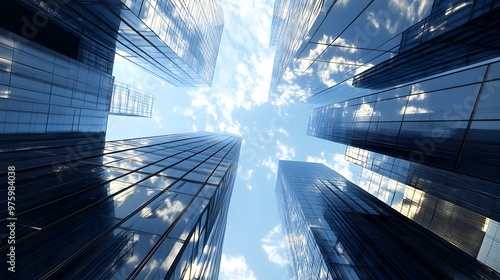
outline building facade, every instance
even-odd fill
[[[277,45],[270,91],[270,97],[284,96],[298,101],[319,104],[324,104],[342,100],[354,95],[367,93],[359,87],[379,90],[407,83],[433,75],[474,64],[498,57],[500,23],[498,17],[500,2],[493,0],[476,0],[472,1],[446,0],[402,2],[392,1],[318,1],[282,0],[275,2],[271,39],[271,44]]]
[[[9,215],[6,208],[1,210],[2,223],[6,223],[8,218],[15,218],[16,227],[15,232],[15,273],[8,271],[7,255],[11,249],[7,244],[7,235],[1,235],[2,270],[0,274],[2,279],[37,279],[44,278],[63,279],[217,279],[229,203],[236,174],[241,140],[236,137],[201,132],[104,142],[104,134],[77,133],[53,135],[36,135],[21,144],[1,139],[0,162],[2,170],[7,170],[8,166],[14,166],[16,207],[14,215]],[[2,171],[1,178],[7,181],[7,173]],[[2,204],[7,204],[5,194]]]
[[[403,5],[394,1],[373,1],[369,0],[351,1],[325,1],[281,0],[275,2],[271,39],[271,44],[277,46],[270,89],[270,97],[286,96],[299,101],[317,104],[333,103],[332,98],[340,98],[357,93],[363,93],[367,91],[352,86],[353,76],[392,57],[398,53],[403,31],[428,16],[432,8],[432,1],[414,1]]]
[[[499,202],[496,196],[492,195],[491,190],[498,188],[497,184],[487,181],[446,171],[401,159],[388,156],[349,146],[346,151],[346,160],[362,167],[359,177],[352,178],[355,184],[408,218],[434,233],[485,264],[500,272],[500,257],[497,253],[500,249],[500,236],[496,235],[499,225]]]
[[[500,63],[496,62],[421,81],[412,85],[398,87],[357,98],[353,98],[314,109],[311,113],[308,130],[309,135],[383,154],[494,182],[500,184],[500,176],[497,171],[500,167],[499,155],[500,122],[500,101],[498,92],[500,88]]]
[[[434,76],[408,85],[398,86],[381,91],[351,98],[314,109],[311,113],[308,130],[309,135],[335,142],[348,145],[346,156],[348,160],[363,167],[358,185],[401,213],[494,269],[500,272],[500,261],[496,254],[500,249],[500,244],[495,237],[500,217],[498,194],[500,190],[499,163],[500,103],[498,92],[500,88],[500,62],[496,61]]]
[[[452,0],[435,0],[429,16],[403,32],[397,55],[355,76],[353,80],[353,86],[377,89],[382,89],[406,83],[432,75],[471,65],[490,59],[500,57],[500,20],[498,16],[500,9],[500,2],[493,0],[476,0],[472,1]]]
[[[138,0],[124,0],[119,16],[121,21],[117,45],[118,54],[158,77],[176,86],[211,86],[224,25],[222,8],[219,0],[197,1],[193,0],[183,1],[170,0],[164,1]]]
[[[130,1],[112,0],[78,1],[48,0],[44,1],[24,0],[9,0],[2,4],[0,15],[0,134],[7,135],[22,133],[44,133],[75,132],[98,133],[105,131],[111,103],[114,79],[112,73],[115,54],[120,55],[159,77],[175,85],[194,86],[211,84],[223,27],[222,11],[218,1],[163,1],[158,5],[152,5],[150,1]]]
[[[79,132],[98,133],[105,132],[112,93],[113,79],[112,73],[116,44],[116,37],[120,23],[119,19],[113,20],[110,14],[120,11],[120,0],[110,1],[84,6],[76,1],[68,1],[64,4],[53,0],[50,5],[43,1],[6,1],[2,4],[0,26],[0,133],[6,137],[21,133],[44,133]],[[79,14],[84,7],[89,13],[84,17]]]
[[[497,279],[500,275],[494,271],[424,228],[409,220],[393,209],[324,165],[315,163],[280,161],[276,187],[276,194],[288,245],[292,279]]]
[[[148,117],[152,117],[153,113],[154,101],[154,97],[150,94],[139,89],[126,84],[115,82],[113,86],[113,93],[111,101],[110,110],[110,114],[117,115],[127,116]]]

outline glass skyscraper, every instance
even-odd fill
[[[314,109],[311,113],[307,133],[312,136],[423,164],[490,181],[500,184],[500,175],[496,171],[500,170],[500,97],[498,93],[500,89],[500,63],[496,62],[424,80],[410,85],[397,87],[359,97],[355,97]]]
[[[3,138],[22,133],[91,132],[105,132],[112,93],[113,79],[112,72],[115,53],[116,39],[120,21],[109,15],[120,10],[120,1],[104,1],[85,6],[78,1],[55,2],[51,0],[50,5],[43,1],[10,1],[3,1],[0,11],[0,132]],[[83,10],[88,13],[84,16],[79,13]]]
[[[354,95],[367,93],[361,87],[380,90],[455,69],[498,57],[500,41],[499,2],[495,0],[474,0],[468,1],[454,0],[414,1],[332,1],[279,0],[275,2],[274,14],[271,35],[271,44],[278,46],[275,58],[270,93],[272,97],[284,95],[298,101],[319,104],[324,104],[343,100]]]
[[[430,15],[402,33],[402,38],[397,55],[355,76],[353,80],[353,86],[381,89],[406,83],[411,81],[494,58],[499,57],[500,37],[500,2],[495,0],[475,0],[471,1],[455,0],[434,0],[433,6]]]
[[[308,135],[347,145],[347,158],[365,168],[357,184],[407,217],[500,272],[500,258],[496,253],[500,248],[500,241],[490,232],[496,232],[500,218],[500,205],[498,197],[500,190],[500,160],[500,101],[498,93],[500,82],[500,63],[495,60],[481,65],[473,66],[419,80],[409,85],[398,86],[377,92],[360,95],[317,108],[311,112],[308,129]]]
[[[294,36],[282,31],[272,38],[279,46],[270,90],[277,95],[286,94],[300,101],[327,104],[312,110],[307,131],[308,135],[350,146],[346,157],[363,168],[357,184],[410,219],[500,272],[499,241],[495,236],[500,218],[499,194],[500,190],[500,101],[498,92],[500,88],[499,35],[499,1],[481,0],[466,1],[450,0],[430,1],[417,1],[405,8],[397,8],[392,1],[325,1],[319,9],[308,9],[315,22],[306,17],[294,16],[294,10],[286,10],[301,1],[279,1],[280,5],[275,8],[274,30],[285,30]],[[289,15],[288,21],[281,14]]]
[[[409,220],[395,210],[322,164],[300,162],[280,161],[276,186],[276,194],[288,245],[290,265],[290,275],[292,279],[498,279],[499,274],[419,225]]]
[[[498,188],[497,184],[484,180],[441,170],[436,168],[380,154],[349,146],[346,151],[346,160],[363,167],[359,177],[354,177],[353,182],[360,187],[416,223],[433,232],[470,255],[500,272],[500,257],[497,253],[500,249],[500,235],[496,235],[499,225],[498,199],[489,190]]]
[[[100,0],[96,1],[30,0],[8,0],[2,2],[0,13],[0,134],[72,132],[104,132],[106,128],[114,80],[112,73],[115,54],[120,55],[174,85],[190,86],[211,84],[223,27],[222,10],[217,0],[180,2],[176,1],[162,1],[154,5],[149,1]]]
[[[217,279],[229,203],[236,174],[241,138],[202,132],[104,142],[103,134],[78,133],[43,135],[44,139],[31,138],[21,144],[0,138],[0,166],[4,171],[10,166],[15,166],[16,219],[16,273],[7,271],[7,235],[1,235],[2,272],[0,278],[13,277],[17,279],[187,279]],[[8,215],[6,207],[0,210],[3,225]],[[2,204],[6,206],[6,188],[2,187]],[[7,183],[7,172],[2,172],[0,176]]]

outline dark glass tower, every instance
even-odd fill
[[[299,101],[320,104],[324,104],[343,100],[367,92],[357,87],[380,90],[485,61],[500,56],[500,20],[498,16],[500,9],[500,2],[493,0],[445,0],[423,1],[332,1],[280,0],[275,2],[271,39],[271,44],[278,46],[275,58],[270,90],[271,97],[284,95]]]
[[[112,72],[115,54],[121,55],[146,70],[175,85],[192,86],[211,84],[223,27],[222,10],[217,0],[180,2],[162,1],[154,6],[148,1],[97,0],[93,1],[37,0],[3,0],[0,12],[0,134],[9,136],[22,133],[51,133],[60,132],[69,133],[84,132],[101,133],[105,131],[112,96],[113,80]]]
[[[193,133],[104,142],[103,134],[71,134],[46,135],[43,141],[32,140],[19,143],[1,140],[0,159],[1,179],[7,182],[7,166],[15,166],[15,191],[16,203],[15,214],[8,218],[16,218],[16,273],[7,270],[6,256],[10,249],[7,245],[7,235],[1,235],[2,269],[0,273],[2,279],[147,279],[217,279],[227,216],[227,212],[236,174],[241,140],[236,137],[207,133]],[[0,209],[2,224],[7,222],[7,207]],[[6,188],[2,187],[1,205],[6,205]]]
[[[369,0],[343,1],[279,0],[275,2],[271,34],[271,44],[277,46],[270,89],[270,95],[275,97],[284,95],[299,101],[318,104],[333,102],[332,98],[343,97],[348,90],[350,96],[357,92],[367,92],[358,88],[352,87],[351,82],[354,75],[382,62],[397,54],[403,31],[428,16],[431,9],[431,1],[414,1],[403,7],[400,1],[375,1]]]
[[[471,1],[455,0],[435,0],[429,16],[403,32],[399,50],[397,55],[355,76],[353,80],[354,86],[376,89],[382,89],[395,86],[432,75],[477,63],[500,56],[500,16],[500,2],[495,0],[475,0]]]
[[[409,220],[396,211],[324,165],[313,163],[280,161],[278,171],[276,191],[282,222],[287,236],[292,279],[498,279],[500,275],[429,231]]]
[[[126,84],[120,83],[115,82],[113,86],[113,92],[109,114],[126,116],[147,117],[152,117],[154,104],[154,97],[150,94]]]
[[[116,41],[120,20],[111,16],[115,12],[119,12],[121,0],[101,1],[86,5],[76,1],[57,2],[50,0],[50,5],[43,1],[21,1],[10,0],[2,2],[0,12],[0,132],[3,138],[22,133],[90,132],[97,133],[105,132],[112,93],[113,79],[112,72],[115,53]],[[86,12],[85,17],[80,13]]]

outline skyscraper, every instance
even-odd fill
[[[112,94],[113,80],[112,72],[115,54],[119,54],[146,70],[175,85],[192,86],[211,84],[223,26],[222,10],[217,0],[180,2],[176,1],[162,1],[156,6],[147,1],[98,0],[93,1],[35,0],[3,0],[0,12],[0,134],[71,132],[105,132]]]
[[[399,213],[324,165],[315,163],[279,161],[276,194],[288,244],[292,279],[497,279],[500,275],[494,271],[422,227],[404,217]]]
[[[496,62],[442,75],[417,82],[411,85],[400,86],[360,97],[355,97],[314,109],[311,114],[307,133],[312,136],[427,165],[495,182],[500,184],[500,174],[495,171],[500,169],[499,135],[500,131],[500,98],[498,92],[500,88],[500,63]]]
[[[498,1],[471,1],[435,0],[428,16],[388,41],[394,43],[390,57],[371,61],[372,67],[367,70],[359,68],[348,73],[341,82],[313,97],[330,103],[312,110],[307,131],[309,135],[349,146],[345,157],[364,168],[357,184],[404,215],[496,270],[500,272],[500,260],[496,253],[500,248],[500,243],[495,234],[500,217],[498,195],[500,188],[499,163],[500,102],[498,98],[500,67],[498,47]],[[354,53],[359,59],[362,63],[366,57],[361,53]],[[354,86],[371,88],[365,91],[350,86],[351,80]],[[313,74],[319,76],[329,75],[327,70]],[[374,12],[372,22],[381,22]],[[381,33],[382,27],[371,30]]]
[[[170,0],[162,1],[136,0],[128,0],[123,2],[119,16],[122,20],[118,36],[117,46],[119,55],[131,61],[145,70],[170,83],[177,86],[211,86],[224,25],[223,12],[219,0],[197,1],[193,0],[179,1]]]
[[[477,63],[500,56],[500,19],[497,15],[500,11],[500,2],[493,0],[476,0],[472,1],[452,0],[434,0],[433,6],[430,15],[402,33],[398,54],[355,76],[353,80],[353,86],[366,87],[376,89],[381,89],[406,83],[414,80]]]
[[[112,72],[115,53],[116,41],[120,20],[109,15],[120,10],[120,0],[82,4],[78,1],[57,2],[53,1],[21,1],[9,0],[2,3],[0,20],[0,132],[4,138],[21,133],[92,132],[98,133],[106,131],[107,121],[112,92],[113,80]],[[80,15],[82,11],[86,12],[85,16]]]
[[[236,174],[241,140],[235,137],[202,132],[104,142],[103,135],[77,133],[62,135],[40,135],[46,138],[40,141],[34,137],[20,144],[1,139],[0,164],[2,170],[7,170],[8,166],[14,166],[15,178],[15,196],[16,206],[13,215],[8,215],[6,206],[0,210],[3,225],[9,218],[15,218],[15,274],[6,270],[11,265],[4,260],[12,248],[7,245],[7,235],[1,235],[2,270],[0,275],[20,279],[61,278],[80,279],[217,279],[229,203]],[[0,177],[7,182],[7,173],[2,171]],[[0,199],[6,205],[7,194]],[[7,193],[3,186],[2,193]]]
[[[500,56],[498,49],[500,42],[500,22],[498,18],[500,3],[494,0],[475,0],[471,1],[451,0],[417,1],[323,1],[281,0],[275,2],[274,14],[271,38],[271,43],[278,46],[275,59],[270,91],[271,96],[285,95],[299,101],[320,104],[341,101],[367,92],[355,87],[361,87],[379,90],[484,61]]]
[[[352,76],[397,55],[403,31],[428,16],[432,8],[431,1],[412,1],[411,3],[398,1],[373,1],[369,0],[351,1],[317,1],[295,0],[281,0],[275,2],[272,28],[271,43],[277,46],[270,89],[271,97],[286,95],[299,101],[318,104],[333,102],[340,98],[358,93],[363,93],[367,91],[351,86]]]

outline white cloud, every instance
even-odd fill
[[[378,29],[380,25],[374,13],[373,12],[369,12],[367,16],[368,19],[373,26]]]
[[[267,157],[266,159],[259,161],[259,165],[266,167],[272,172],[272,174],[277,174],[277,171],[278,167],[276,161],[273,161],[271,157]],[[271,179],[271,173],[268,173],[267,178],[268,180],[272,180]]]
[[[252,190],[253,189],[252,185],[248,184],[246,184],[246,185],[249,190]]]
[[[224,8],[224,17],[225,24],[219,51],[219,55],[212,85],[210,88],[199,88],[188,91],[192,103],[175,108],[176,112],[191,117],[195,125],[208,131],[220,132],[241,135],[245,132],[241,127],[241,123],[237,119],[236,112],[251,111],[268,101],[268,93],[273,65],[275,47],[269,47],[269,40],[273,6],[270,1],[262,0],[236,1],[232,0],[227,0],[221,3]]]
[[[283,128],[279,128],[278,131],[280,133],[287,137],[289,136],[289,134],[287,130]]]
[[[234,256],[227,256],[226,254],[222,254],[219,279],[222,280],[256,280],[254,273],[248,266],[244,257],[240,256],[232,257]]]
[[[196,117],[192,108],[183,108],[179,106],[175,106],[172,110],[173,113],[180,113],[184,115],[185,116],[191,117],[193,120],[197,118]]]
[[[294,148],[282,143],[278,140],[276,142],[276,147],[278,151],[276,154],[276,157],[280,160],[289,160],[294,158],[295,156],[295,152]]]
[[[406,108],[404,107],[400,110],[400,114],[417,114],[432,113],[432,111],[426,110],[428,109],[412,106],[407,106]]]
[[[262,247],[265,251],[268,257],[269,261],[270,261],[281,266],[287,265],[288,261],[286,257],[287,239],[282,231],[281,225],[277,225],[265,236],[261,239]]]
[[[162,125],[162,117],[160,116],[153,116],[153,119],[157,124],[160,128],[164,127]]]
[[[209,132],[213,132],[215,131],[213,126],[208,123],[206,123],[205,128],[204,130]]]

